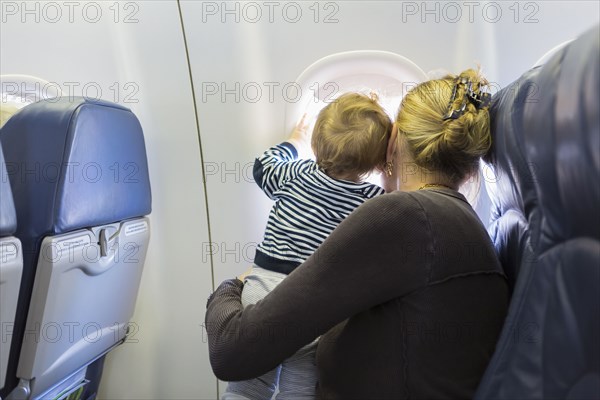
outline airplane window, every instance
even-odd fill
[[[36,77],[25,75],[8,74],[6,75],[0,75],[0,100],[0,126],[4,125],[8,119],[22,108],[36,101],[45,100],[58,99],[64,94],[58,85]]]
[[[304,70],[296,80],[302,94],[299,101],[287,104],[286,113],[286,127],[291,129],[303,113],[314,114],[318,113],[325,105],[344,93],[353,91],[367,94],[374,92],[378,95],[381,102],[392,118],[394,118],[401,98],[413,87],[420,82],[427,79],[427,75],[414,63],[405,57],[390,52],[370,50],[366,51],[354,51],[332,54],[317,61]]]
[[[0,76],[0,81],[1,105],[11,105],[19,109],[24,107],[29,104],[41,100],[59,99],[64,94],[58,84],[47,81],[43,79],[28,75],[6,74]]]
[[[378,97],[380,102],[392,120],[395,119],[398,107],[403,96],[411,89],[419,83],[427,79],[427,74],[414,63],[405,57],[390,52],[369,50],[338,53],[320,59],[303,71],[296,81],[302,93],[299,101],[287,104],[286,111],[286,130],[290,131],[303,114],[307,113],[309,117],[315,117],[321,109],[344,93],[351,92],[357,92],[369,95],[374,92]],[[380,176],[374,174],[366,180],[380,185]]]

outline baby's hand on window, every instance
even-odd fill
[[[312,156],[311,141],[311,133],[312,133],[309,129],[309,124],[307,120],[307,114],[304,114],[301,119],[295,127],[287,141],[296,147],[300,158],[309,158]]]

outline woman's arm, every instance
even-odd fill
[[[258,376],[270,370],[297,351],[301,347],[344,320],[364,310],[403,295],[426,285],[428,278],[431,240],[426,217],[416,201],[409,195],[396,192],[367,201],[338,226],[316,252],[292,273],[262,301],[243,309],[241,302],[242,283],[237,280],[224,281],[209,300],[206,316],[211,364],[216,376],[224,380],[243,380]]]

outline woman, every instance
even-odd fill
[[[481,91],[487,82],[471,69],[457,76],[422,83],[406,95],[402,102],[388,146],[384,185],[389,194],[367,201],[341,223],[315,253],[261,302],[243,309],[240,299],[244,278],[223,282],[208,301],[206,318],[212,367],[218,378],[231,381],[259,377],[321,334],[316,358],[319,376],[318,397],[323,399],[420,398],[471,398],[491,356],[507,310],[508,292],[506,281],[486,230],[469,204],[457,189],[476,172],[479,160],[491,145],[488,110],[489,95]]]

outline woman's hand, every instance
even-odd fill
[[[251,274],[252,274],[252,265],[250,268],[236,278],[239,280],[243,283],[244,283],[247,276]]]

